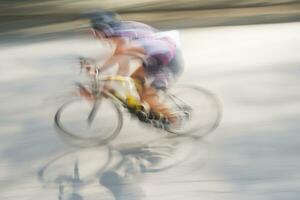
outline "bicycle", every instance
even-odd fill
[[[106,145],[116,137],[121,131],[123,124],[123,110],[126,110],[141,121],[145,122],[152,125],[156,128],[166,131],[176,136],[183,136],[187,135],[197,137],[201,137],[213,131],[219,124],[221,117],[221,106],[217,97],[209,91],[196,85],[177,85],[164,93],[162,98],[165,104],[167,104],[172,111],[172,117],[176,118],[176,123],[166,123],[159,117],[150,115],[138,104],[133,106],[128,104],[128,96],[136,103],[140,101],[136,97],[136,85],[135,81],[129,77],[125,77],[117,75],[103,75],[100,71],[100,67],[95,64],[88,63],[90,65],[82,67],[90,77],[90,82],[87,86],[77,81],[76,85],[79,89],[79,95],[63,104],[56,113],[54,120],[55,124],[62,136],[80,146]],[[122,88],[114,89],[106,86],[115,83],[119,83]],[[79,60],[85,62],[84,57]]]
[[[145,142],[120,144],[118,145],[110,145],[91,148],[83,148],[69,150],[54,157],[44,164],[38,171],[37,175],[39,180],[44,186],[51,187],[65,186],[66,187],[83,187],[96,181],[105,173],[109,171],[117,171],[126,176],[133,176],[148,173],[154,173],[168,170],[186,162],[192,162],[196,160],[198,164],[207,160],[208,151],[206,142],[195,140],[192,138],[184,138],[173,137],[175,138],[162,137]],[[198,152],[197,155],[194,155],[196,148]],[[201,146],[201,151],[199,151],[199,146]],[[91,161],[91,157],[96,158]]]
[[[168,173],[176,173],[176,167],[187,162],[193,162],[197,161],[197,166],[199,166],[199,162],[206,162],[208,154],[205,143],[201,143],[190,138],[169,138],[166,137],[148,141],[144,143],[131,143],[123,145],[118,145],[114,146],[110,145],[99,147],[74,149],[66,151],[55,156],[39,168],[36,176],[44,188],[48,188],[52,190],[58,189],[58,200],[67,199],[84,199],[88,197],[94,197],[95,193],[89,193],[83,192],[88,186],[99,184],[99,188],[104,188],[110,190],[111,186],[123,189],[123,183],[130,184],[150,173],[154,176],[162,176],[159,172],[167,170],[172,170]],[[197,156],[193,154],[197,147]],[[199,144],[203,149],[199,151]],[[182,168],[177,169],[182,173]],[[118,177],[116,180],[112,177]],[[90,160],[91,157],[95,159]],[[82,197],[77,198],[75,196]]]

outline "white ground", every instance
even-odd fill
[[[299,160],[300,142],[299,132],[300,106],[299,78],[300,72],[300,23],[284,24],[212,28],[184,30],[180,33],[185,62],[185,71],[180,81],[196,83],[212,91],[220,98],[224,108],[222,121],[217,130],[203,140],[195,141],[163,139],[160,133],[144,127],[137,122],[126,117],[125,126],[110,150],[113,156],[111,162],[107,164],[109,148],[105,147],[94,149],[76,149],[64,142],[56,133],[53,124],[53,116],[59,105],[67,99],[74,80],[78,78],[78,67],[75,56],[95,56],[104,49],[92,40],[73,38],[68,40],[52,41],[2,48],[0,53],[1,63],[0,86],[1,90],[0,123],[1,127],[0,140],[0,200],[20,199],[24,200],[41,199],[129,199],[195,200],[204,199],[208,200],[227,199],[279,199],[300,199],[300,164]],[[162,162],[183,161],[169,169],[151,173],[143,172],[137,160],[155,156],[155,151]],[[86,185],[62,183],[60,193],[58,185],[51,181],[59,176],[68,175],[72,177],[76,158],[78,162],[80,178]],[[118,167],[114,166],[122,157],[126,160]],[[58,157],[59,158],[45,169],[45,164]],[[49,183],[41,182],[41,174]],[[153,143],[149,140],[160,138]],[[147,144],[152,147],[145,150]],[[69,151],[75,151],[60,157]]]

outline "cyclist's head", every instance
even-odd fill
[[[120,19],[119,15],[113,12],[107,11],[101,11],[103,12],[99,12],[93,13],[91,15],[91,25],[94,31],[96,32],[103,37],[108,38],[112,36],[113,34],[113,29],[112,27],[116,24],[120,23]]]

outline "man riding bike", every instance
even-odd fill
[[[173,122],[170,109],[165,105],[159,101],[158,90],[165,91],[178,76],[182,70],[182,66],[179,47],[175,40],[171,37],[167,35],[163,35],[153,28],[145,24],[133,21],[125,21],[119,20],[116,14],[109,12],[101,12],[103,13],[98,13],[91,18],[92,33],[98,40],[105,40],[114,46],[114,50],[112,55],[104,64],[101,68],[101,72],[118,63],[118,74],[124,76],[129,76],[137,82],[137,91],[143,104],[148,106],[149,112],[153,115],[162,117],[168,121]],[[140,64],[136,70],[131,74],[128,73],[130,72],[129,63],[133,59],[138,58]]]

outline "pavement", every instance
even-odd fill
[[[2,62],[1,68],[0,144],[0,199],[6,200],[23,199],[54,199],[65,200],[92,199],[123,200],[158,199],[169,200],[186,199],[190,200],[207,199],[246,199],[265,200],[298,199],[300,182],[299,161],[300,140],[298,135],[300,111],[299,75],[300,23],[280,24],[218,27],[186,29],[180,30],[181,42],[185,65],[185,70],[179,81],[193,83],[212,91],[221,101],[223,108],[223,116],[219,127],[207,136],[199,140],[184,138],[168,138],[164,133],[145,126],[125,115],[124,126],[119,136],[107,146],[102,147],[80,148],[73,146],[60,136],[54,126],[53,117],[59,106],[69,98],[73,88],[74,80],[80,79],[77,56],[103,57],[106,47],[87,37],[74,37],[1,47],[0,56]]]

